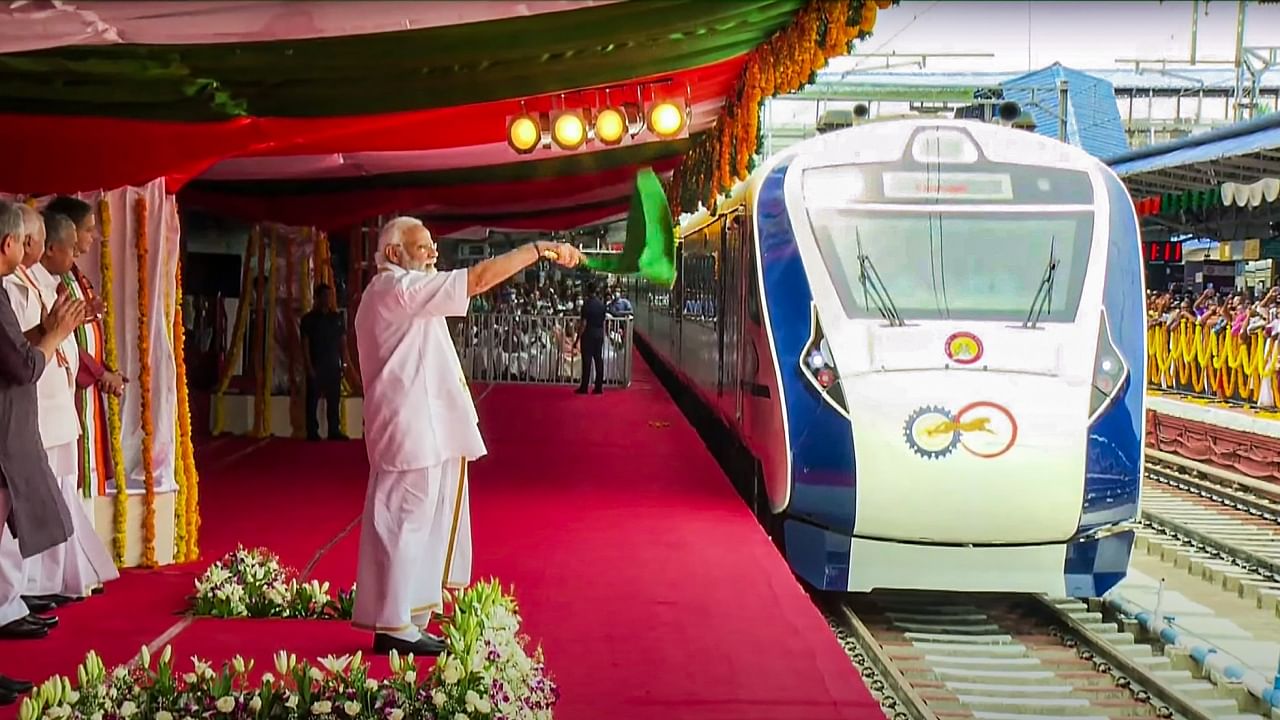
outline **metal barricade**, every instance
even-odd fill
[[[471,313],[454,330],[454,340],[464,372],[470,381],[488,383],[577,384],[582,376],[582,356],[577,334],[580,321],[576,316]],[[632,373],[632,322],[630,318],[608,317],[606,321],[606,340],[604,348],[604,384],[613,387],[629,387]]]

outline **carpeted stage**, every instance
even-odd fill
[[[818,614],[703,445],[643,361],[636,357],[633,387],[599,396],[578,396],[563,388],[506,385],[475,389],[489,456],[471,466],[476,578],[495,576],[515,588],[527,633],[545,649],[549,667],[563,693],[556,717],[567,720],[648,718],[714,720],[813,720],[883,716]],[[366,468],[363,444],[218,439],[200,448],[205,563],[241,545],[264,545],[310,576],[347,588],[354,577]],[[371,638],[342,622],[187,619],[182,614],[202,564],[126,573],[104,595],[60,610],[61,627],[42,642],[0,642],[0,672],[37,680],[56,672],[69,673],[91,647],[111,665],[131,659],[141,645],[172,643],[177,656],[223,660],[237,653],[256,659],[258,671],[269,669],[272,653],[281,648],[311,657],[367,650]],[[0,719],[16,717],[16,706],[0,709]],[[376,672],[386,672],[385,659],[374,658]]]

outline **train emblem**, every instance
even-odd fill
[[[1018,430],[1016,420],[1008,409],[996,403],[982,401],[969,404],[954,413],[940,406],[927,406],[919,408],[909,416],[904,426],[904,437],[907,444],[918,455],[926,459],[939,459],[952,454],[958,446],[977,458],[992,459],[1007,453],[1016,442]]]
[[[982,357],[984,348],[980,339],[972,333],[966,332],[958,332],[949,336],[945,342],[945,352],[947,357],[954,362],[961,365],[969,365],[977,362]]]

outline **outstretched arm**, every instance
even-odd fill
[[[516,248],[502,255],[478,263],[467,271],[467,295],[472,296],[480,294],[499,284],[545,257],[555,261],[565,267],[576,267],[583,261],[582,253],[576,248],[566,243],[546,243],[534,242]]]

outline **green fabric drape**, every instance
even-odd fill
[[[626,236],[622,253],[588,256],[584,264],[592,270],[612,274],[637,274],[653,284],[667,288],[673,287],[676,275],[674,226],[667,199],[660,180],[651,168],[643,168],[638,172],[628,216]]]
[[[188,46],[131,45],[76,47],[0,55],[0,112],[67,114],[191,121],[223,119],[246,114],[261,117],[320,117],[382,113],[445,107],[590,87],[707,65],[748,52],[791,20],[803,0],[759,0],[752,2],[708,2],[704,0],[644,0],[555,13],[409,31],[305,40]]]

